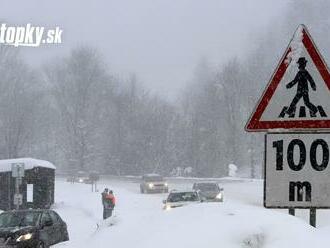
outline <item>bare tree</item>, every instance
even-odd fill
[[[47,68],[46,73],[46,78],[53,88],[53,95],[60,113],[60,117],[63,124],[62,135],[62,149],[65,151],[68,163],[75,169],[85,169],[92,166],[87,163],[92,163],[98,152],[95,150],[96,146],[97,132],[94,130],[103,131],[98,129],[101,117],[100,113],[99,98],[102,93],[102,87],[107,81],[107,77],[101,61],[96,51],[91,48],[81,48],[73,50],[70,56]]]
[[[20,156],[22,151],[28,140],[33,134],[34,111],[37,98],[36,92],[34,88],[37,81],[35,75],[21,59],[18,53],[10,48],[1,47],[0,52],[0,72],[1,76],[0,81],[0,86],[1,90],[0,97],[0,127],[1,142],[3,154],[2,156],[6,158],[14,158]]]

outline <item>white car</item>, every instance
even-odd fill
[[[194,191],[178,191],[174,190],[170,192],[166,200],[163,201],[164,204],[163,209],[168,210],[169,210],[173,208],[181,207],[190,204],[194,204],[199,203],[203,201],[198,192],[199,191],[192,190]]]

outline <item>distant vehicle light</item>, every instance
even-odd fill
[[[148,184],[149,188],[153,188],[154,186],[154,184],[152,183],[150,183]]]

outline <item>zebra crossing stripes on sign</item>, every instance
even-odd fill
[[[302,130],[308,129],[321,130],[330,129],[330,73],[321,55],[311,37],[307,29],[304,25],[300,25],[296,31],[279,64],[267,86],[254,112],[246,125],[246,131],[264,131],[277,129]]]

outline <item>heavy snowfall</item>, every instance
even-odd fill
[[[200,248],[245,248],[328,247],[330,242],[330,210],[317,208],[316,227],[309,225],[309,209],[296,209],[295,216],[289,215],[287,209],[267,209],[264,202],[265,148],[264,133],[248,133],[244,129],[288,45],[292,48],[287,56],[293,61],[285,80],[289,82],[300,68],[317,71],[319,65],[312,65],[313,58],[305,48],[303,56],[292,47],[302,45],[302,24],[306,25],[325,61],[330,63],[329,35],[330,31],[330,0],[251,1],[209,0],[202,1],[128,0],[118,2],[98,0],[93,3],[82,3],[77,0],[68,3],[63,0],[52,3],[31,0],[21,3],[4,0],[0,12],[0,22],[8,26],[33,25],[63,30],[62,44],[39,43],[40,47],[19,47],[2,43],[0,30],[0,248],[9,247],[11,238],[19,243],[23,239],[38,239],[36,247],[47,248],[46,241],[34,233],[15,234],[22,223],[13,226],[3,216],[15,208],[32,210],[27,202],[36,200],[40,211],[54,210],[66,224],[69,240],[51,246],[74,248],[97,247],[134,248]],[[223,201],[210,202],[202,198],[179,207],[167,208],[169,193],[193,191],[193,184],[198,182],[212,182],[220,187]],[[144,175],[162,175],[166,181],[166,190],[148,195],[142,187]],[[323,150],[322,166],[329,161],[328,144],[318,143],[314,150],[316,171],[324,170],[327,165],[320,169],[320,144]],[[329,107],[329,85],[317,85],[324,75],[315,77],[317,82],[311,84],[314,91],[321,92],[320,103]],[[105,197],[101,194],[106,188],[112,191],[117,203],[111,202],[112,216],[103,221]],[[302,116],[317,96],[305,91],[298,96],[303,99],[298,106]],[[296,186],[299,198],[308,187],[298,178]],[[287,92],[287,88],[281,86],[273,102],[281,102],[281,92]],[[275,105],[265,114],[266,119],[283,106]],[[294,167],[297,160],[297,149],[293,146],[291,154]],[[40,216],[40,230],[53,225],[53,221],[43,224]],[[146,186],[152,191],[157,181],[146,181]],[[330,186],[321,192],[328,199]],[[325,106],[321,118],[327,118]],[[315,176],[313,182],[320,183]],[[320,106],[314,106],[320,113]],[[25,175],[20,175],[22,167]]]

